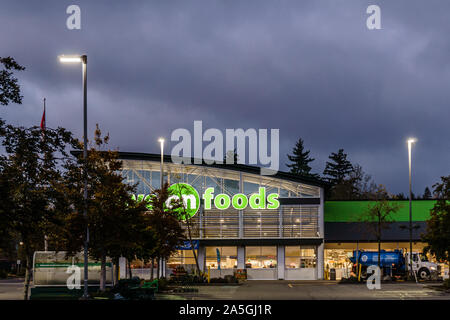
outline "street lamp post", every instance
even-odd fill
[[[159,138],[158,140],[160,143],[160,151],[161,155],[160,168],[160,187],[162,191],[163,186],[163,182],[164,164],[164,138]],[[161,257],[158,261],[158,276],[162,276],[163,271],[162,266],[162,260]]]
[[[159,138],[160,146],[161,159],[160,166],[160,186],[161,190],[163,186],[163,168],[164,160],[163,156],[164,142],[164,138]]]
[[[83,98],[83,120],[84,126],[83,133],[84,131],[83,143],[84,173],[83,171],[84,181],[84,205],[83,216],[87,222],[87,201],[88,197],[87,188],[88,183],[87,180],[87,55],[75,56],[63,56],[65,55],[59,57],[61,63],[82,63],[82,76]],[[84,289],[83,298],[89,298],[88,289],[88,255],[89,233],[89,228],[87,223],[84,245]]]
[[[412,262],[412,229],[413,231],[412,222],[412,171],[411,158],[412,148],[412,144],[417,141],[415,140],[417,139],[411,138],[407,141],[408,145],[408,149],[409,171],[409,232],[410,252],[409,256],[410,264],[410,271],[411,277],[414,273],[413,274]]]

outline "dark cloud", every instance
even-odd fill
[[[205,1],[2,1],[0,13],[0,56],[12,55],[28,68],[20,76],[25,96],[24,105],[2,108],[1,116],[11,122],[26,125],[39,124],[44,95],[48,102],[48,126],[65,126],[79,135],[82,130],[80,67],[59,65],[56,56],[63,53],[86,53],[88,57],[89,117],[90,133],[96,123],[111,134],[112,144],[124,151],[157,152],[157,136],[169,137],[172,130],[181,127],[191,129],[195,120],[203,120],[204,128],[280,128],[280,161],[283,165],[297,137],[302,137],[316,159],[314,169],[321,172],[330,153],[344,147],[352,161],[359,164],[393,192],[407,191],[408,181],[406,138],[412,134],[420,139],[414,148],[414,192],[420,193],[450,171],[450,110],[448,106],[450,77],[448,4],[444,1],[377,1],[382,11],[382,30],[370,31],[366,28],[366,8],[372,1]],[[79,4],[82,11],[82,31],[70,31],[65,28],[66,9],[69,4]]]

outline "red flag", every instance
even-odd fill
[[[45,100],[46,100],[44,97],[44,109],[41,121],[40,127],[42,131],[45,131],[46,126],[46,122],[45,107]]]

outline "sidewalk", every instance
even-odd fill
[[[10,279],[4,279],[0,280],[0,300],[23,300],[23,286],[24,278],[12,278]]]

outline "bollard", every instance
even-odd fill
[[[208,266],[208,283],[210,283],[210,266]]]
[[[361,272],[361,264],[359,264],[358,278],[358,282],[360,282]]]

